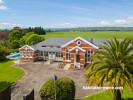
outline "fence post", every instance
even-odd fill
[[[23,100],[28,100],[28,96],[29,95],[25,94],[24,93]]]

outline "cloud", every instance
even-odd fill
[[[98,24],[98,25],[107,26],[133,26],[133,17],[131,16],[130,16],[125,19],[120,19],[112,21],[102,21],[99,23]]]
[[[0,23],[0,29],[8,29],[18,26],[18,27],[22,27],[24,26],[20,24],[16,24],[6,23]]]
[[[8,8],[5,6],[0,6],[0,10],[3,10]]]
[[[72,24],[68,22],[63,24],[62,24],[56,27],[63,28],[68,28],[81,27],[87,27],[91,25],[89,24]]]
[[[3,0],[0,0],[0,3],[4,3]]]

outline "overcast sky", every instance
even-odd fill
[[[37,26],[41,26],[45,28],[57,28],[76,27],[84,27],[103,26],[122,26],[126,27],[128,26],[133,27],[133,0],[0,0],[0,29],[11,28],[15,26],[25,27],[29,27],[29,26],[33,27]]]

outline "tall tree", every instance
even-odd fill
[[[26,42],[26,44],[31,45],[32,45],[36,44],[45,40],[45,38],[39,35],[35,34],[34,34],[30,36],[29,37]]]
[[[14,30],[9,34],[8,41],[8,47],[12,49],[15,49],[20,47],[19,42],[19,41],[22,37],[23,35],[20,31],[16,30]]]
[[[41,27],[35,27],[33,30],[34,32],[40,35],[45,35],[46,34],[45,30]]]
[[[133,56],[129,54],[133,51],[133,46],[130,46],[130,44],[131,40],[127,39],[125,39],[121,42],[118,41],[120,40],[115,39],[112,39],[108,40],[99,46],[103,47],[93,55],[91,56],[92,62],[92,63],[88,65],[87,70],[85,74],[85,77],[88,84],[92,86],[93,85],[102,86],[107,82],[109,87],[123,87],[126,85],[129,89],[133,91],[133,74],[130,70],[133,66],[132,61],[133,63]],[[114,94],[113,97],[114,100],[121,100],[121,97],[122,89],[111,89],[108,91]]]
[[[20,47],[24,46],[24,45],[28,43],[26,42],[29,37],[34,34],[36,33],[32,32],[29,32],[24,34],[27,34],[23,36],[20,40]]]

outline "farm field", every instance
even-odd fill
[[[0,80],[0,93],[2,91],[15,82],[24,75],[24,71],[21,69],[19,69],[13,66],[10,65],[12,65],[14,60],[8,60],[0,62],[0,77],[1,75]]]
[[[75,38],[80,36],[80,37],[95,38],[100,38],[107,39],[115,37],[119,39],[128,38],[133,39],[133,32],[123,32],[125,31],[119,32],[115,32],[109,31],[101,32],[97,31],[99,32],[52,32],[48,33],[45,35],[43,35],[46,39],[51,38]],[[133,41],[132,42],[133,44]]]

